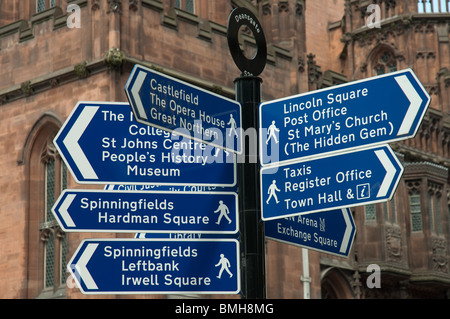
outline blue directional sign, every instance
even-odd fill
[[[182,293],[225,294],[236,294],[240,292],[240,267],[239,244],[237,240],[231,239],[184,240],[158,239],[95,239],[83,241],[69,263],[68,268],[81,291],[85,294],[178,294]]]
[[[231,152],[242,153],[241,126],[241,106],[238,102],[171,77],[136,64],[124,88],[136,118],[138,122],[182,135],[204,143],[208,143]]]
[[[141,192],[94,190],[64,190],[57,200],[52,210],[56,218],[64,231],[107,232],[161,232],[168,233],[172,232],[187,233],[195,232],[207,234],[212,233],[232,234],[238,232],[238,204],[237,194],[220,192],[211,193],[207,192],[166,192],[162,191]]]
[[[316,91],[289,97],[264,103],[260,107],[260,158],[263,165],[285,162],[300,159],[304,160],[320,154],[331,154],[371,145],[382,144],[414,137],[430,102],[430,97],[411,69],[405,70]]]
[[[234,186],[236,182],[236,172],[235,155],[211,146],[136,122],[130,107],[127,103],[91,102],[80,102],[74,109],[55,138],[54,143],[77,182],[87,184],[141,184],[207,186]]]
[[[345,208],[341,209],[309,214],[305,214],[278,219],[265,222],[265,236],[270,239],[310,249],[335,255],[346,257],[348,256],[351,248],[356,230],[356,227],[350,209]]]
[[[261,171],[261,191],[262,219],[267,220],[307,213],[349,207],[391,200],[403,172],[402,166],[389,146],[380,146],[338,155],[330,156],[302,162],[265,167]]]

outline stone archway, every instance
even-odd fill
[[[322,299],[352,299],[354,298],[349,277],[345,275],[341,269],[333,267],[330,267],[322,271],[321,276],[321,293]]]

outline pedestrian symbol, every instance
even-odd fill
[[[226,124],[230,125],[229,132],[229,136],[231,136],[231,134],[234,130],[234,133],[237,137],[238,135],[236,130],[237,126],[235,119],[234,119],[232,114],[230,114],[230,119],[228,123]]]
[[[266,141],[266,143],[267,145],[272,137],[277,145],[279,141],[277,138],[276,133],[278,133],[281,131],[276,127],[275,122],[276,121],[272,121],[272,123],[268,128],[268,132],[267,130],[268,137]]]
[[[220,254],[220,258],[219,262],[214,266],[217,267],[221,266],[219,273],[220,274],[216,277],[220,279],[224,270],[229,274],[230,278],[233,276],[233,275],[229,269],[230,265],[231,267],[229,260],[223,255],[225,254]]]
[[[228,217],[229,211],[228,207],[225,204],[224,205],[222,200],[220,200],[219,203],[219,207],[213,212],[216,213],[220,212],[218,219],[216,223],[217,224],[219,225],[221,221],[222,217],[225,217],[228,221],[230,225],[232,222],[232,220]]]
[[[276,185],[276,180],[273,180],[272,184],[269,186],[268,191],[269,196],[266,202],[268,205],[271,198],[274,197],[275,200],[278,205],[279,201],[277,197],[276,192],[280,192]]]

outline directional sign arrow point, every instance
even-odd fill
[[[402,75],[394,78],[410,102],[410,105],[402,123],[397,134],[398,136],[408,134],[411,128],[417,114],[418,114],[421,104],[422,104],[422,100],[417,91],[413,86],[410,81],[406,75]]]
[[[347,210],[349,214],[351,213],[349,209],[341,209],[341,211],[343,215],[346,227],[346,228],[341,245],[340,249],[340,253],[345,253],[347,250],[347,248],[351,242],[351,236],[353,229],[353,225],[347,212]]]
[[[389,158],[384,150],[376,150],[375,153],[385,169],[386,169],[386,174],[383,180],[379,190],[377,194],[377,198],[386,196],[392,181],[394,178],[397,171],[396,169]]]
[[[88,289],[91,290],[97,290],[98,288],[88,269],[87,270],[87,265],[99,244],[88,244],[85,250],[75,266],[78,272],[80,277],[83,281]]]
[[[144,82],[146,78],[146,73],[142,71],[141,70],[138,74],[136,79],[131,90],[132,96],[134,99],[139,117],[137,118],[141,118],[147,120],[148,120],[147,114],[146,113],[141,99],[139,94]]]
[[[89,179],[98,179],[98,177],[87,158],[79,144],[79,140],[83,134],[99,108],[100,107],[95,106],[93,107],[88,107],[84,108],[79,117],[74,124],[72,128],[64,139],[63,142],[69,153],[75,162],[77,166],[84,178]]]
[[[76,226],[68,211],[68,209],[72,203],[76,196],[75,194],[68,194],[67,196],[60,207],[60,212],[61,216],[65,223],[68,227],[76,227]]]
[[[409,69],[333,87],[306,93],[299,94],[276,100],[262,103],[259,108],[260,147],[260,156],[262,166],[270,165],[332,154],[365,146],[366,147],[407,139],[415,136],[431,100],[429,95],[412,70]],[[327,99],[327,113],[331,112],[332,116],[321,116],[316,108],[322,105]],[[332,117],[346,115],[345,126],[332,124]],[[358,134],[358,127],[365,117],[372,128],[363,128]],[[270,138],[275,143],[261,143],[266,139],[263,135],[264,130],[270,131]],[[314,124],[306,124],[304,131],[295,128],[307,122],[307,117],[314,119]],[[328,137],[321,137],[315,136],[326,128]],[[349,96],[344,106],[341,99],[345,96]],[[388,95],[385,94],[387,87],[391,89]],[[280,127],[280,121],[284,127]]]

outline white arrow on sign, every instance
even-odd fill
[[[98,289],[98,287],[95,282],[87,268],[87,264],[90,260],[92,256],[97,248],[99,244],[88,244],[85,250],[75,266],[78,272],[80,277],[83,281],[88,289]]]
[[[386,174],[384,178],[377,194],[377,197],[382,197],[386,196],[392,181],[396,174],[396,170],[390,159],[389,159],[384,150],[376,150],[375,153],[385,169],[386,169]]]
[[[265,222],[265,236],[270,239],[318,251],[347,257],[351,249],[356,231],[356,227],[350,208],[345,208],[328,211],[324,211],[308,214],[303,218],[298,215],[294,215],[288,218],[273,219]],[[338,245],[326,247],[316,240],[318,236],[335,240]],[[311,219],[312,223],[304,223],[304,218]],[[299,233],[303,233],[305,235],[298,236]]]
[[[398,84],[403,91],[410,102],[410,105],[403,121],[400,127],[397,135],[401,135],[408,134],[412,126],[416,116],[418,114],[419,110],[422,100],[418,93],[409,80],[406,75],[401,75],[403,76],[395,77],[395,79]]]
[[[299,94],[263,103],[259,107],[260,133],[274,127],[278,129],[272,138],[261,136],[260,141],[260,156],[262,166],[284,163],[300,159],[304,160],[328,154],[337,154],[343,151],[378,145],[407,139],[415,136],[430,103],[431,98],[412,70],[408,69],[398,72],[377,76],[311,92]],[[338,114],[346,117],[344,125],[332,125],[332,121]],[[327,128],[327,137],[317,137],[313,130],[320,127]],[[315,123],[302,130],[297,127],[306,121],[307,117],[312,119]],[[327,100],[326,116],[314,108],[323,106],[324,100]],[[366,122],[367,128],[359,129],[361,121]],[[261,143],[265,140],[275,143]],[[342,103],[345,96],[345,107]],[[279,123],[284,123],[282,128]],[[361,95],[356,94],[361,91]]]
[[[143,105],[142,101],[140,97],[140,89],[141,89],[146,78],[146,76],[145,72],[141,71],[140,70],[131,90],[132,94],[133,99],[134,98],[139,116],[147,120],[148,118]]]
[[[82,112],[65,138],[63,142],[74,161],[84,178],[89,179],[98,179],[98,177],[91,165],[89,161],[83,151],[78,142],[96,113],[99,107],[95,106],[90,106],[84,108]]]
[[[59,211],[63,220],[64,220],[65,224],[70,227],[74,227],[76,226],[68,211],[68,209],[72,203],[76,196],[75,194],[68,194],[66,198],[62,204]]]
[[[347,210],[350,212],[348,209],[344,208],[345,209],[341,209],[341,211],[343,215],[346,227],[346,228],[341,245],[340,250],[338,250],[342,253],[345,253],[350,242],[351,245],[351,239],[352,241],[351,235],[353,231],[353,226],[351,221],[347,213]]]

